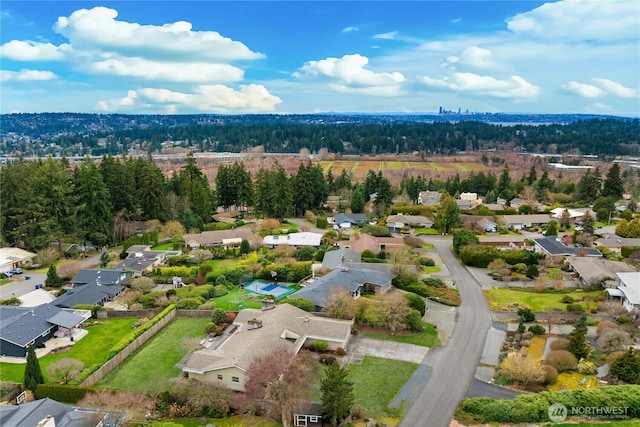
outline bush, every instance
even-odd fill
[[[599,322],[596,327],[596,334],[598,337],[607,329],[620,329],[619,325],[616,323],[612,321],[608,320],[604,320],[600,322]]]
[[[521,273],[525,273],[527,269],[527,265],[524,263],[518,263],[514,265],[513,266],[513,270],[516,272]]]
[[[223,296],[228,294],[228,289],[223,285],[218,285],[213,287],[213,293],[212,297],[215,298]]]
[[[422,320],[422,316],[417,310],[411,309],[404,319],[404,325],[407,330],[413,332],[420,332],[424,331],[424,326]]]
[[[584,308],[581,304],[577,303],[571,303],[573,304],[568,304],[566,308],[567,312],[580,313],[584,313]]]
[[[535,321],[535,313],[533,313],[531,309],[527,307],[525,307],[517,310],[517,315],[521,317],[522,317],[523,321],[526,322],[531,322]]]
[[[536,265],[530,265],[527,269],[526,273],[525,274],[527,278],[532,279],[539,276],[539,271]]]
[[[426,266],[435,266],[435,262],[433,259],[429,258],[419,258],[418,261],[421,265]]]
[[[50,398],[59,402],[70,403],[75,403],[84,398],[87,393],[95,390],[94,388],[78,386],[77,385],[59,384],[38,384],[34,394],[36,399]]]
[[[576,358],[573,354],[566,350],[555,350],[557,351],[552,351],[546,356],[545,363],[552,366],[557,369],[558,372],[562,372],[575,369],[578,362]]]
[[[327,354],[323,354],[319,359],[320,362],[326,365],[331,365],[336,362],[336,358],[334,356]]]
[[[624,354],[613,362],[610,367],[612,375],[619,380],[631,384],[640,384],[640,351],[636,350],[633,348],[629,348]]]
[[[199,306],[205,302],[204,298],[200,297],[195,297],[191,298],[186,298],[182,299],[176,303],[176,308],[180,309],[193,310],[198,309]]]
[[[574,300],[570,295],[566,295],[562,297],[561,302],[567,304],[573,303],[574,301]]]
[[[420,316],[424,316],[426,312],[426,303],[424,299],[418,295],[414,293],[409,292],[404,294],[404,296],[409,302],[409,307],[419,312]]]
[[[496,247],[490,246],[465,246],[460,249],[460,257],[464,265],[481,268],[486,268],[490,262],[500,257],[500,251]]]
[[[328,225],[328,221],[326,217],[318,217],[316,221],[316,227],[322,229],[328,228],[327,227]]]
[[[543,364],[542,367],[544,371],[545,375],[543,382],[546,385],[551,385],[556,383],[557,382],[558,374],[559,376],[557,369],[550,365]]]
[[[310,300],[303,298],[287,298],[283,300],[282,299],[282,303],[287,303],[308,312],[315,312],[316,308],[314,303]]]
[[[567,345],[568,347],[569,340],[568,340],[564,338],[557,338],[552,341],[550,345],[550,349],[553,351],[560,350],[567,350]]]
[[[342,347],[338,347],[336,350],[336,354],[342,356],[346,355],[346,350]]]
[[[544,335],[546,331],[545,332],[545,328],[541,325],[537,324],[533,325],[532,325],[528,328],[528,332],[529,331],[536,335]]]
[[[317,352],[320,353],[326,352],[328,348],[328,344],[326,341],[318,340],[312,344],[312,349]]]
[[[593,375],[595,374],[597,370],[595,364],[584,359],[581,359],[578,363],[578,368],[577,368],[579,373],[585,375]]]
[[[227,322],[227,314],[225,310],[219,308],[215,308],[217,309],[214,309],[211,315],[211,319],[215,324],[220,325],[221,325]]]

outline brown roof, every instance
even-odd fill
[[[350,237],[352,238],[348,241],[338,241],[338,246],[347,247],[352,250],[360,253],[367,249],[375,253],[379,252],[384,244],[384,248],[385,251],[394,250],[398,250],[405,247],[404,238],[386,237],[377,237],[364,233]]]
[[[223,230],[206,231],[196,234],[187,234],[183,236],[186,244],[189,244],[193,241],[197,242],[201,245],[207,246],[208,245],[222,245],[223,240],[227,239],[240,238],[251,241],[253,237],[253,233],[250,228],[242,227],[233,229]]]

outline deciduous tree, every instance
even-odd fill
[[[51,380],[64,384],[68,384],[72,380],[78,376],[84,367],[84,363],[78,359],[68,358],[63,358],[47,367],[47,374]]]

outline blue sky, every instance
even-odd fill
[[[198,113],[435,112],[438,108],[493,112],[640,114],[640,3],[636,0],[566,0],[553,2],[527,1],[275,1],[177,1],[45,2],[4,0],[0,5],[0,112]]]

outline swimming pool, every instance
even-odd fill
[[[250,292],[255,293],[261,295],[272,295],[278,300],[279,300],[296,291],[294,289],[286,286],[280,285],[270,282],[263,280],[257,279],[251,281],[244,284],[244,289]]]

